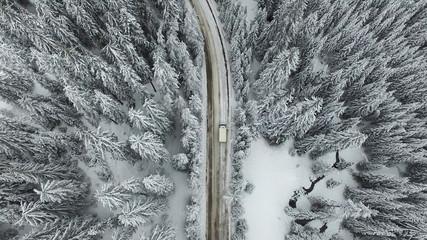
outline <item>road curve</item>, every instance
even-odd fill
[[[228,192],[230,161],[229,155],[230,143],[230,132],[227,133],[227,143],[219,143],[218,134],[219,123],[224,122],[230,125],[230,98],[229,77],[227,57],[221,30],[212,5],[209,0],[189,0],[198,15],[205,42],[206,76],[208,97],[207,138],[206,142],[207,146],[206,183],[207,214],[206,215],[206,239],[211,240],[224,240],[231,239],[230,222],[230,204],[225,198]]]

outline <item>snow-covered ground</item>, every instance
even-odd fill
[[[314,161],[306,157],[290,156],[288,152],[292,145],[292,141],[288,141],[278,146],[271,146],[265,139],[261,138],[252,143],[250,150],[249,155],[244,164],[243,171],[246,180],[255,185],[252,194],[243,193],[243,202],[245,210],[245,217],[248,223],[248,232],[246,236],[248,240],[272,240],[283,239],[284,235],[289,231],[290,224],[293,219],[285,214],[284,209],[288,204],[291,197],[295,190],[301,187],[309,187],[311,183],[309,178],[313,176],[312,167]],[[341,202],[345,201],[343,191],[345,186],[357,186],[348,171],[334,171],[316,184],[313,191],[308,195],[313,196],[321,196]],[[340,152],[340,156],[348,162],[357,162],[364,159],[363,152],[357,149],[347,149]],[[351,235],[346,231],[340,229],[340,222],[338,221],[329,224],[325,234],[331,235],[338,232],[346,239],[352,239]],[[322,161],[332,166],[335,160],[335,153],[328,153],[315,161]],[[301,196],[297,202],[297,208],[306,209],[310,206],[305,196]],[[332,178],[342,184],[331,189],[326,187],[326,181]],[[316,224],[315,220],[312,224]]]
[[[245,179],[256,186],[251,194],[243,193],[243,202],[245,210],[245,217],[248,223],[248,232],[246,236],[248,240],[256,240],[260,239],[267,240],[275,240],[282,239],[289,228],[292,219],[285,214],[284,209],[295,190],[302,186],[309,186],[310,183],[309,178],[312,173],[311,169],[312,161],[306,158],[297,157],[293,157],[288,154],[289,149],[291,145],[290,141],[278,146],[270,146],[268,142],[261,138],[252,143],[250,150],[249,155],[244,164],[243,171]]]
[[[7,109],[11,110],[13,107],[9,104],[3,101],[0,101],[0,109]]]
[[[246,6],[247,10],[247,19],[249,22],[253,20],[255,17],[257,9],[257,1],[255,0],[243,0],[241,1],[243,6]]]

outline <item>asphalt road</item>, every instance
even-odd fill
[[[206,239],[211,240],[224,240],[231,239],[230,224],[230,205],[226,198],[228,192],[230,161],[229,155],[230,143],[230,131],[227,132],[227,143],[219,143],[219,123],[223,122],[230,126],[229,80],[228,67],[226,52],[220,26],[218,26],[219,21],[215,15],[214,5],[208,0],[189,0],[196,11],[200,22],[203,35],[205,39],[206,74],[208,98],[207,137],[207,142],[206,187],[207,210],[206,218]]]

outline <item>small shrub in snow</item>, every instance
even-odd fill
[[[189,186],[193,189],[200,189],[201,185],[201,180],[200,169],[198,168],[192,168],[192,170],[189,177],[188,182]]]
[[[198,196],[192,196],[191,199],[190,203],[186,206],[186,213],[185,230],[187,237],[187,239],[192,240],[200,240],[202,239],[200,235],[201,231],[199,221],[200,211],[200,205]]]
[[[108,182],[112,180],[112,175],[111,170],[103,168],[101,171],[96,171],[96,174],[100,180],[104,182]]]
[[[322,161],[318,160],[319,161],[315,161],[312,167],[312,170],[314,174],[319,175],[325,175],[329,173],[335,169],[331,167],[331,166]]]
[[[339,182],[331,178],[332,179],[328,179],[326,182],[326,184],[327,188],[331,189],[337,186],[338,186],[343,182]]]
[[[374,163],[367,161],[361,161],[356,164],[356,168],[360,171],[373,171],[381,169],[384,166],[381,164]]]
[[[244,188],[243,176],[242,173],[235,171],[232,172],[232,177],[230,185],[230,190],[233,194],[241,192]]]
[[[331,240],[344,240],[344,238],[337,233],[333,235],[332,235],[330,239]]]
[[[245,186],[244,191],[250,194],[252,193],[255,187],[252,183],[247,182]]]
[[[241,199],[238,197],[233,199],[231,210],[231,218],[234,222],[238,220],[239,219],[241,219],[244,213],[244,207],[243,207]]]
[[[248,228],[247,222],[246,219],[239,219],[237,222],[236,228],[236,232],[239,233],[243,233],[247,232]]]
[[[293,157],[296,156],[297,153],[295,147],[294,149],[293,147],[289,149],[289,155]]]
[[[182,153],[180,153],[173,156],[171,161],[172,163],[173,168],[180,171],[187,171],[188,169],[189,160],[186,154]]]
[[[353,165],[353,163],[345,161],[343,158],[340,158],[340,161],[338,163],[334,164],[334,168],[338,169],[339,170],[343,170],[348,168]]]
[[[112,237],[111,235],[112,240],[124,240],[131,239],[136,230],[136,228],[135,227],[131,227],[127,226],[128,227],[120,227],[114,230]]]
[[[189,222],[193,221],[197,221],[200,215],[200,205],[196,203],[193,203],[186,206],[186,221]]]

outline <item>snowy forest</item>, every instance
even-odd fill
[[[325,230],[331,222],[338,222],[341,228],[349,231],[353,239],[426,239],[427,209],[427,151],[427,2],[415,0],[402,1],[394,0],[257,0],[257,6],[253,19],[249,20],[245,1],[217,0],[223,28],[229,42],[229,56],[237,105],[234,112],[234,133],[232,160],[233,172],[230,191],[233,197],[232,208],[233,240],[253,239],[245,236],[248,228],[244,213],[252,210],[242,207],[242,196],[258,188],[246,181],[242,169],[252,141],[257,138],[266,138],[271,145],[280,145],[289,140],[293,142],[290,155],[310,158],[313,163],[313,176],[311,187],[296,189],[293,196],[282,210],[294,219],[284,239],[348,239],[338,234],[327,234]],[[317,183],[333,173],[347,171],[358,186],[346,186],[344,192],[345,202],[338,202],[325,197],[309,196]],[[340,151],[350,148],[358,149],[364,153],[365,159],[356,163],[350,163],[340,156]],[[327,165],[319,159],[329,153],[337,156],[334,164]],[[297,204],[302,195],[310,201],[308,207],[300,208]],[[331,179],[326,183],[329,188],[333,188],[341,183]],[[321,222],[320,228],[310,223]],[[399,174],[390,174],[390,170],[396,170]]]
[[[204,69],[204,41],[197,16],[188,0],[0,0],[0,240],[86,239],[139,240],[205,239],[205,128],[206,121]],[[282,239],[363,239],[427,239],[427,0],[216,0],[215,5],[225,36],[233,89],[231,135],[232,142],[231,157],[232,173],[227,196],[231,203],[232,240],[255,239],[248,236],[249,224],[244,198],[256,192],[259,187],[250,181],[244,170],[253,142],[264,138],[272,148],[291,143],[288,156],[310,159],[310,186],[292,188],[293,194],[280,209],[291,221]],[[340,188],[343,200],[313,194],[322,182],[331,190]],[[352,163],[343,152],[355,148],[364,158]],[[356,184],[348,184],[335,177],[340,174],[348,177]],[[255,2],[255,9],[248,10],[247,2]],[[333,163],[324,161],[324,156],[333,156]]]
[[[202,66],[204,62],[203,40],[195,12],[185,0],[162,1],[102,0],[1,0],[0,5],[0,183],[0,239],[26,240],[59,239],[134,239],[155,240],[176,239],[179,230],[188,235],[188,239],[201,239],[200,214],[201,190],[204,178],[201,136],[203,114],[202,77]]]

